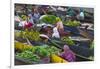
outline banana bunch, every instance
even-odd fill
[[[33,52],[34,52],[34,47],[26,44],[24,44],[20,42],[15,42],[14,45],[15,43],[14,47],[15,45],[15,49],[22,51],[29,50]]]
[[[40,35],[39,37],[40,33],[38,31],[34,30],[30,30],[30,31],[26,29],[25,31],[15,32],[15,37],[25,38],[23,39],[28,38],[30,40],[35,41],[39,41],[40,39]]]
[[[29,39],[33,40],[34,41],[39,41],[40,39],[40,35],[39,37],[40,33],[37,31],[30,31],[29,34]],[[28,33],[27,32],[27,34],[28,34]]]

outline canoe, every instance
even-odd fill
[[[79,36],[80,34],[80,32],[77,27],[73,27],[65,26],[64,24],[64,29],[67,33],[68,30],[72,35]]]
[[[34,62],[27,59],[27,60],[23,58],[20,58],[15,56],[15,61],[18,61],[24,64],[36,64],[38,62]]]
[[[94,56],[94,51],[89,49],[90,48],[87,48],[79,46],[69,46],[70,48],[76,55],[77,56],[87,60],[87,59],[89,60],[94,60],[92,59],[88,59],[90,57],[90,56]]]
[[[89,60],[87,61],[92,60],[94,59],[87,59],[91,56],[94,56],[94,50],[92,48],[92,50],[83,46],[69,46],[70,48],[76,55],[77,56],[85,60]],[[60,49],[63,50],[63,45],[65,44],[60,45],[57,43],[51,40],[51,44]]]
[[[79,36],[76,37],[75,35],[75,37],[73,36],[69,38],[74,41],[90,41],[90,39],[81,37]]]

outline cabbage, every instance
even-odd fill
[[[62,20],[60,18],[58,19],[59,18],[53,15],[44,15],[40,17],[40,23],[49,23],[49,24],[55,24],[57,22],[57,20]],[[56,19],[57,18],[57,19]]]

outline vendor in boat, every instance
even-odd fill
[[[43,5],[39,7],[39,11],[41,15],[46,15],[48,12],[48,5]]]
[[[43,28],[40,29],[40,34],[41,32],[40,37],[41,38],[46,42],[48,41],[48,39],[52,37],[52,27],[50,26],[45,25],[41,27]]]
[[[18,27],[23,28],[23,29],[26,28],[31,28],[33,25],[33,23],[29,21],[28,20],[28,16],[26,15],[22,15],[21,18],[20,23],[19,21]]]
[[[34,23],[38,23],[39,22],[40,14],[37,7],[35,7],[34,9],[33,7],[32,14],[32,15]]]
[[[64,45],[63,50],[64,51],[60,54],[60,58],[61,57],[66,60],[70,62],[74,62],[76,58],[75,53],[69,49],[71,48],[68,47],[68,45]]]
[[[64,36],[66,36],[70,34],[69,32],[64,31],[64,27],[62,22],[60,18],[58,16],[56,19],[57,23],[56,21],[56,27],[61,37]]]
[[[33,17],[31,13],[29,14],[28,15],[28,22],[32,23],[33,24],[34,24]]]
[[[75,19],[76,12],[75,12],[73,8],[69,7],[70,8],[67,8],[66,16],[70,18],[71,19]]]
[[[55,28],[54,26],[53,31],[52,37],[54,38],[58,38],[59,40],[60,36],[59,32],[56,26]]]
[[[81,8],[80,7],[79,12],[77,16],[77,19],[83,22],[83,21],[85,18],[84,10],[85,9]]]

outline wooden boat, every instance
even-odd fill
[[[90,56],[94,56],[94,50],[92,48],[92,50],[88,48],[79,46],[69,46],[70,48],[76,55],[77,56],[82,59],[90,61],[91,60],[92,61],[94,59],[89,59]],[[55,42],[51,40],[52,45],[53,45],[58,48],[63,50],[63,44],[64,46],[63,42],[62,45],[58,44]]]

